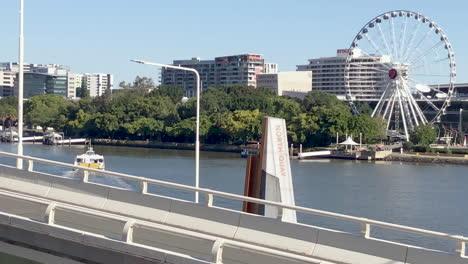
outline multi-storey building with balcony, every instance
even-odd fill
[[[201,90],[205,89],[209,87],[219,87],[227,85],[245,85],[257,87],[256,76],[260,73],[264,73],[266,68],[270,73],[277,72],[277,64],[265,64],[264,60],[261,55],[247,54],[235,55],[231,56],[217,57],[213,60],[202,60],[199,58],[193,58],[190,60],[177,60],[173,61],[173,65],[186,67],[195,69],[199,72],[201,81]],[[184,87],[187,97],[192,97],[196,95],[196,88],[195,75],[192,73],[175,69],[163,68],[161,74],[161,84],[169,86],[179,86]]]
[[[104,94],[107,89],[112,90],[113,88],[113,75],[111,74],[95,73],[86,73],[84,74],[83,75],[83,82],[82,84],[83,88],[88,89],[89,91],[90,96],[93,97],[100,96]]]
[[[217,77],[218,77],[216,86],[235,85],[246,85],[256,87],[256,75],[263,72],[264,66],[264,59],[259,55],[246,54],[242,55],[239,55],[220,57],[215,58],[216,68]]]
[[[350,63],[350,82],[349,86],[353,100],[372,101],[379,99],[383,90],[385,74],[383,73],[385,69],[383,64],[389,61],[389,57],[385,56],[365,56],[356,48]],[[350,50],[344,49],[338,49],[336,57],[326,57],[315,59],[310,59],[308,65],[297,65],[297,71],[313,71],[313,89],[336,95],[340,99],[346,99],[345,73],[346,57]]]
[[[185,90],[186,96],[191,97],[196,96],[196,78],[194,73],[192,72],[185,71],[168,68],[164,68],[161,73],[161,81],[162,85],[183,87]],[[201,86],[202,90],[207,88],[216,86],[216,79],[215,60],[202,60],[199,58],[193,58],[190,60],[174,60],[173,65],[191,68],[197,70],[200,76]]]

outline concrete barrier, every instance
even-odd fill
[[[313,256],[319,258],[324,258],[330,261],[340,263],[366,263],[371,264],[404,264],[406,259],[407,246],[401,244],[393,243],[386,241],[385,242],[374,239],[366,239],[362,237],[347,233],[323,229],[318,231],[318,240],[314,251]]]
[[[176,200],[172,200],[171,209],[165,223],[169,225],[200,232],[220,236],[226,238],[233,238],[237,230],[239,223],[240,214],[238,212],[225,209],[216,208],[184,201]]]
[[[287,251],[309,256],[312,256],[318,237],[318,230],[310,226],[298,224],[293,224],[279,221],[278,219],[266,218],[258,215],[242,214],[240,217],[239,227],[234,237],[236,240],[243,241],[260,245],[265,245],[272,248],[280,248]]]
[[[453,255],[365,237],[306,225],[286,223],[278,219],[267,218],[235,211],[154,195],[144,194],[92,183],[87,183],[37,172],[30,172],[0,165],[0,189],[18,193],[27,193],[32,196],[31,201],[16,199],[0,194],[0,211],[31,218],[38,221],[0,214],[0,225],[36,231],[33,235],[32,242],[39,243],[39,236],[47,235],[111,250],[129,251],[130,255],[148,249],[148,254],[158,248],[155,252],[171,252],[171,259],[179,258],[181,262],[191,263],[192,258],[209,260],[213,257],[212,247],[217,238],[230,239],[262,247],[320,259],[335,263],[397,264],[468,263],[468,259]],[[227,244],[224,248],[223,263],[308,263],[256,250],[241,248]],[[38,222],[44,219],[45,208],[51,201],[82,206],[90,209],[99,210],[99,216],[77,210],[59,207],[55,209],[55,222],[60,228]],[[129,218],[148,222],[148,226],[144,225],[136,225],[133,230],[133,244],[120,241],[126,224]],[[11,235],[0,230],[2,237]],[[97,257],[97,262],[102,261],[107,257]],[[159,230],[158,225],[169,229]],[[114,256],[108,256],[108,260],[114,260]],[[57,249],[62,250],[57,243]],[[73,253],[62,249],[69,254]]]

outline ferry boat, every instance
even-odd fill
[[[87,151],[83,154],[79,155],[76,156],[74,164],[76,166],[80,166],[89,168],[105,170],[105,165],[104,158],[102,155],[96,154],[91,146],[89,146]]]

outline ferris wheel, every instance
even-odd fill
[[[409,140],[409,133],[419,125],[440,122],[440,117],[445,114],[446,109],[449,105],[455,88],[456,68],[454,51],[445,33],[438,24],[421,14],[411,11],[397,10],[384,13],[372,19],[361,29],[352,42],[347,54],[344,72],[345,76],[346,97],[355,112],[358,112],[355,102],[369,102],[373,106],[372,117],[381,117],[387,121],[387,128],[388,134],[396,134],[400,137]]]

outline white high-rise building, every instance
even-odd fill
[[[351,60],[350,81],[350,88],[353,99],[363,101],[370,101],[379,100],[383,89],[384,80],[386,69],[381,65],[389,61],[389,57],[385,56],[364,56],[359,49],[355,49],[353,58]],[[336,95],[336,96],[342,100],[346,98],[345,74],[345,67],[347,55],[349,53],[349,49],[338,49],[336,57],[326,57],[315,59],[310,59],[308,65],[297,65],[297,71],[313,71],[313,89]],[[360,79],[359,77],[366,77]]]
[[[77,89],[79,89],[82,87],[83,77],[84,76],[83,74],[79,74],[68,72],[67,79],[67,98],[72,99],[76,99],[77,97]]]
[[[111,74],[95,73],[87,73],[83,74],[83,87],[89,90],[90,97],[94,97],[103,95],[107,89],[112,90],[113,88],[113,75]]]

